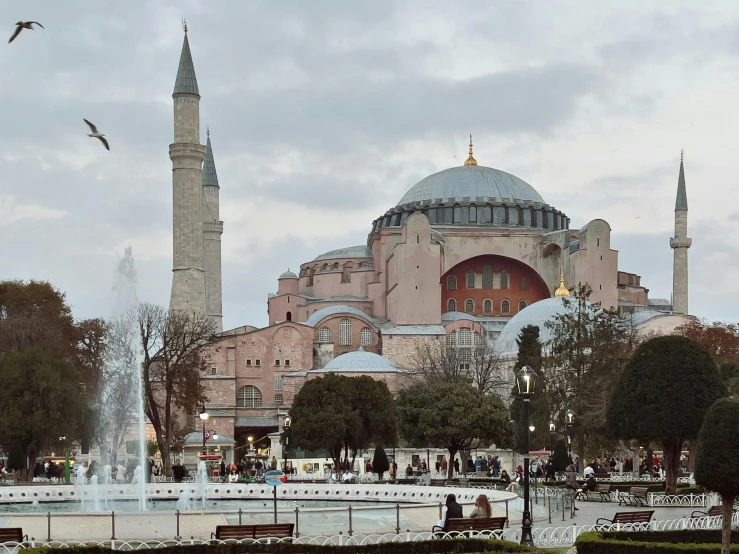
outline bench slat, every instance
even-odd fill
[[[503,530],[506,522],[506,517],[494,517],[492,518],[453,518],[448,520],[446,531],[448,532],[457,531],[463,531],[474,530],[478,531],[491,530]]]
[[[23,542],[23,537],[22,528],[0,528],[0,543],[11,542]]]

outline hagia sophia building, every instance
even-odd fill
[[[611,248],[612,227],[604,219],[594,219],[579,229],[570,229],[570,219],[559,206],[552,206],[529,183],[507,172],[477,164],[471,140],[465,164],[429,175],[410,188],[394,206],[371,222],[367,243],[325,252],[301,263],[297,273],[286,271],[278,277],[276,291],[268,296],[269,326],[222,329],[221,242],[224,224],[219,218],[219,185],[210,137],[202,147],[199,114],[200,95],[186,33],[174,89],[174,143],[169,146],[173,169],[173,276],[170,308],[205,313],[218,327],[210,374],[205,377],[209,426],[222,437],[221,446],[237,450],[247,445],[247,440],[277,435],[294,396],[305,381],[330,373],[366,375],[385,381],[393,392],[413,378],[419,345],[441,341],[465,352],[484,342],[508,360],[516,357],[516,338],[523,325],[539,324],[543,341],[548,339],[544,323],[563,309],[562,297],[570,294],[565,284],[589,283],[593,291],[590,302],[616,308],[638,328],[667,333],[683,322],[688,313],[687,200],[683,164],[680,160],[675,215],[673,293],[672,300],[652,299],[636,274],[618,270],[618,252]]]

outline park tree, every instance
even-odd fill
[[[446,340],[423,342],[417,346],[412,365],[430,382],[445,382],[449,383],[462,382],[471,384],[483,394],[502,393],[508,387],[507,368],[499,354],[480,334],[468,329],[462,329],[448,336]]]
[[[6,450],[12,445],[23,454],[22,470],[28,468],[29,460],[34,460],[38,452],[51,451],[61,446],[60,437],[66,437],[64,443],[83,439],[87,423],[90,419],[86,394],[81,388],[78,368],[68,360],[61,360],[48,354],[38,347],[30,347],[19,351],[11,350],[0,356],[0,374],[3,380],[2,416],[0,420],[0,442]]]
[[[667,494],[675,494],[681,449],[685,440],[697,438],[706,412],[714,402],[725,394],[726,389],[718,373],[715,363],[705,349],[693,340],[680,336],[664,336],[650,339],[639,346],[617,382],[607,412],[608,427],[617,439],[629,440],[634,439],[643,443],[654,441],[662,444],[666,477],[665,490]]]
[[[739,457],[739,401],[735,398],[725,398],[717,401],[706,413],[699,435],[699,448],[694,476],[697,484],[721,495],[723,510],[722,541],[722,554],[730,553],[732,512],[735,499],[739,496],[739,474],[735,469],[736,461]]]
[[[381,445],[377,445],[374,453],[372,465],[373,467],[373,471],[378,474],[379,479],[382,480],[384,473],[390,469],[390,464],[386,453],[384,449]]]
[[[215,332],[215,325],[205,315],[182,311],[169,311],[153,304],[140,304],[137,313],[138,341],[136,348],[140,348],[143,353],[140,368],[144,391],[144,411],[154,429],[165,475],[170,475],[170,447],[181,435],[183,426],[177,419],[178,410],[189,414],[196,413],[198,406],[204,404],[206,397],[201,379],[210,369],[209,351]],[[124,358],[129,354],[124,350]]]
[[[328,373],[325,377],[308,380],[295,396],[290,410],[291,424],[290,431],[294,447],[310,450],[326,449],[337,468],[341,466],[341,459],[348,461],[350,456],[352,467],[358,450],[367,448],[372,444],[394,444],[396,433],[396,413],[395,402],[386,384],[368,376],[350,377]]]
[[[531,436],[531,449],[540,449],[548,445],[548,436],[541,432],[548,428],[548,424],[551,419],[547,395],[541,393],[546,387],[546,378],[542,369],[542,346],[540,342],[540,327],[533,325],[528,325],[522,328],[516,341],[518,346],[517,360],[513,368],[514,374],[525,366],[530,367],[537,375],[537,390],[530,400],[529,412],[530,424],[540,431]],[[523,454],[524,438],[529,431],[524,420],[524,409],[523,400],[519,397],[515,383],[510,391],[512,400],[510,407],[510,414],[516,430],[516,451]]]
[[[494,442],[498,447],[506,448],[513,443],[514,428],[510,421],[508,409],[500,397],[493,394],[487,395],[481,394],[472,384],[461,382],[450,383],[442,382],[420,382],[400,391],[397,398],[398,410],[398,424],[401,435],[414,447],[435,447],[447,449],[452,462],[458,452],[489,445]],[[453,464],[449,463],[448,478],[453,479]]]
[[[40,348],[49,355],[59,359],[74,359],[76,352],[78,331],[74,324],[71,308],[67,305],[65,294],[48,282],[42,281],[15,281],[0,281],[0,353],[10,350],[21,350],[32,347]]]
[[[739,326],[733,323],[715,322],[709,323],[695,319],[691,319],[675,329],[675,333],[685,336],[701,344],[718,364],[719,372],[730,391],[734,394],[739,395]]]
[[[584,460],[586,442],[601,443],[608,437],[606,410],[613,389],[639,341],[636,329],[623,323],[616,310],[603,308],[589,303],[592,290],[588,283],[579,283],[571,297],[563,297],[564,312],[556,315],[545,325],[551,331],[552,339],[544,346],[546,354],[543,361],[544,387],[536,386],[546,398],[552,419],[559,429],[565,427],[565,414],[569,408],[575,413],[574,437],[579,459]]]

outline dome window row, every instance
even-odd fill
[[[564,214],[553,208],[529,206],[498,204],[487,204],[479,205],[474,203],[464,204],[457,203],[452,205],[426,206],[401,210],[395,208],[376,220],[373,225],[373,232],[385,227],[402,227],[410,215],[420,211],[428,218],[431,225],[456,225],[539,228],[550,230],[569,229],[569,218]]]
[[[481,287],[477,286],[476,281],[476,274],[474,270],[470,270],[466,272],[466,287],[468,290],[481,288],[485,290],[500,289],[510,289],[510,276],[508,272],[504,271],[499,274],[500,279],[499,283],[495,283],[492,265],[487,265],[483,267]],[[449,275],[446,281],[447,291],[458,290],[458,278],[454,275]],[[527,281],[525,277],[520,278],[520,290],[527,290]]]
[[[483,302],[483,314],[493,314],[494,302],[490,299],[485,299]],[[473,299],[465,299],[464,311],[471,314],[475,314],[475,303]],[[501,307],[500,312],[503,314],[507,314],[511,313],[511,302],[507,299],[501,301]],[[447,312],[457,312],[457,300],[451,297],[447,302]],[[521,299],[518,303],[518,311],[520,311],[527,307],[527,302]]]

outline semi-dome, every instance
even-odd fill
[[[465,165],[447,169],[424,178],[406,192],[396,206],[401,206],[406,204],[420,202],[430,202],[434,200],[449,199],[457,200],[481,198],[517,200],[545,204],[544,200],[533,187],[518,177],[497,169],[476,165]]]
[[[298,279],[298,276],[294,273],[288,269],[288,270],[282,273],[278,278],[278,280],[289,279]]]
[[[540,334],[539,339],[543,346],[553,338],[552,332],[546,325],[547,321],[551,321],[557,316],[567,313],[566,303],[575,301],[567,296],[557,296],[536,302],[526,307],[509,320],[498,337],[495,344],[496,351],[504,356],[515,356],[518,352],[518,346],[516,342],[522,329],[529,325],[538,326]],[[592,309],[590,303],[586,305]]]
[[[313,261],[316,261],[332,259],[357,258],[372,258],[372,250],[366,245],[357,245],[338,249],[323,253],[313,259]]]
[[[333,359],[321,370],[316,371],[329,372],[370,372],[393,373],[399,371],[397,367],[386,358],[374,353],[360,350],[341,355]]]

